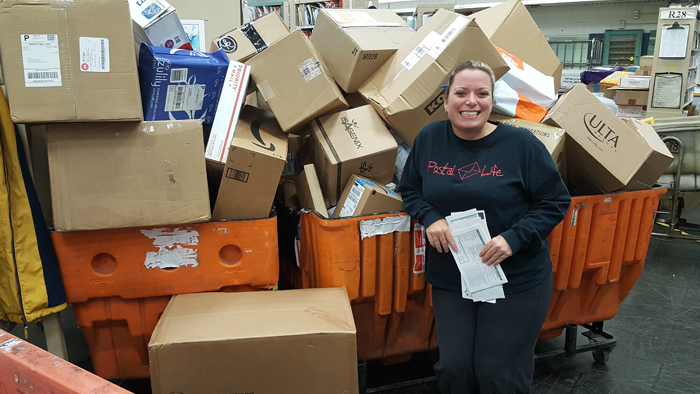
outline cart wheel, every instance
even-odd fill
[[[606,363],[609,359],[610,354],[612,349],[608,348],[603,348],[601,349],[597,349],[593,350],[592,354],[595,361],[595,362],[600,363]]]

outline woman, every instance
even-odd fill
[[[449,79],[444,107],[450,120],[430,123],[417,136],[406,164],[400,186],[405,209],[409,215],[425,226],[429,244],[426,261],[426,279],[431,285],[440,356],[435,368],[441,393],[529,393],[534,367],[534,346],[547,312],[552,290],[552,269],[546,237],[564,217],[570,203],[570,196],[548,152],[542,143],[527,130],[487,121],[493,105],[494,74],[488,65],[479,61],[469,61],[456,66]],[[500,264],[508,280],[504,287],[505,298],[493,304],[461,298],[460,273],[448,248],[456,248],[445,219],[450,213],[472,209],[484,209],[491,238],[479,253],[483,263],[490,265]]]

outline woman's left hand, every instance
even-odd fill
[[[505,239],[500,235],[499,235],[489,241],[482,249],[479,255],[482,259],[482,262],[491,266],[499,264],[508,257],[512,256],[512,252],[511,248]]]

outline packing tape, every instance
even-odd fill
[[[387,234],[398,231],[399,232],[406,232],[410,231],[410,219],[408,215],[402,215],[398,216],[387,217],[383,219],[361,220],[359,224],[362,239],[374,236]]]
[[[305,311],[327,322],[335,327],[345,331],[345,332],[349,332],[354,333],[355,331],[352,327],[348,326],[348,324],[339,318],[328,313],[322,310],[311,307],[308,307]]]
[[[268,101],[275,97],[275,95],[269,84],[267,80],[263,80],[263,81],[256,85],[258,90],[266,101]]]

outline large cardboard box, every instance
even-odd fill
[[[251,67],[251,76],[261,94],[275,115],[283,131],[288,132],[297,132],[304,129],[308,122],[314,118],[336,110],[348,109],[348,105],[336,83],[330,75],[319,53],[300,29],[291,33],[247,62]]]
[[[317,394],[341,393],[354,394],[359,393],[357,367],[356,330],[346,288],[325,288],[261,292],[213,293],[174,295],[157,323],[148,346],[152,390],[154,394],[182,393],[193,394],[232,393],[294,393]]]
[[[189,38],[182,25],[179,17],[174,7],[164,0],[129,0],[131,15],[133,21],[134,33],[134,41],[137,52],[141,43],[145,42],[153,46],[180,49],[193,50]]]
[[[277,12],[272,12],[250,23],[246,23],[239,27],[215,38],[211,41],[210,51],[221,49],[225,51],[229,59],[234,61],[245,62],[254,56],[288,35],[290,31]]]
[[[50,0],[38,2],[28,0],[0,2],[0,49],[2,53],[3,69],[12,120],[17,123],[30,123],[76,121],[137,121],[142,119],[142,112],[129,6],[126,1],[98,0],[92,1],[69,1]]]
[[[362,84],[404,43],[416,33],[400,16],[391,10],[381,10],[377,9],[363,10],[353,10],[321,9],[314,26],[314,33],[311,37],[311,42],[316,46],[331,74],[341,88],[348,93],[354,92]]]
[[[278,184],[286,161],[288,135],[281,131],[272,113],[252,107],[245,107],[242,112],[231,143],[212,216],[212,220],[235,220],[268,218]]]
[[[628,191],[637,190],[643,190],[651,188],[668,168],[675,159],[665,144],[652,126],[648,124],[635,119],[626,120],[627,125],[640,133],[647,143],[648,147],[646,150],[647,156],[645,161],[634,176],[622,190]]]
[[[523,3],[519,0],[510,0],[471,15],[489,38],[493,44],[503,49],[543,73],[554,78],[555,92],[559,89],[563,66],[563,62],[561,62]]]
[[[210,219],[210,207],[206,179],[201,120],[178,121],[60,124],[48,124],[48,153],[54,226],[59,231],[88,230],[204,222]]]
[[[397,211],[403,211],[403,203],[402,199],[398,194],[387,188],[369,179],[355,175],[352,175],[332,215],[333,218],[357,216],[376,213],[381,213]]]
[[[567,181],[566,160],[566,135],[565,130],[561,128],[540,123],[537,123],[522,119],[512,118],[505,116],[492,114],[489,119],[506,124],[527,129],[543,143],[550,154],[556,166],[565,182]]]
[[[443,107],[446,89],[441,86],[446,84],[452,70],[457,64],[470,59],[484,61],[493,68],[498,79],[510,69],[473,18],[440,9],[385,63],[357,90],[366,98],[392,129],[397,133],[410,145],[420,130],[432,121],[448,119]]]
[[[629,184],[639,173],[647,171],[645,165],[654,149],[642,134],[628,126],[586,89],[584,85],[579,84],[566,93],[549,111],[543,122],[563,128],[567,135],[567,172],[570,190],[577,194],[592,194],[607,193],[622,189]]]
[[[362,106],[316,119],[311,125],[311,134],[314,141],[314,163],[324,195],[331,205],[335,205],[352,174],[361,175],[383,184],[389,183],[393,179],[397,150],[397,143],[377,113],[369,106]]]

